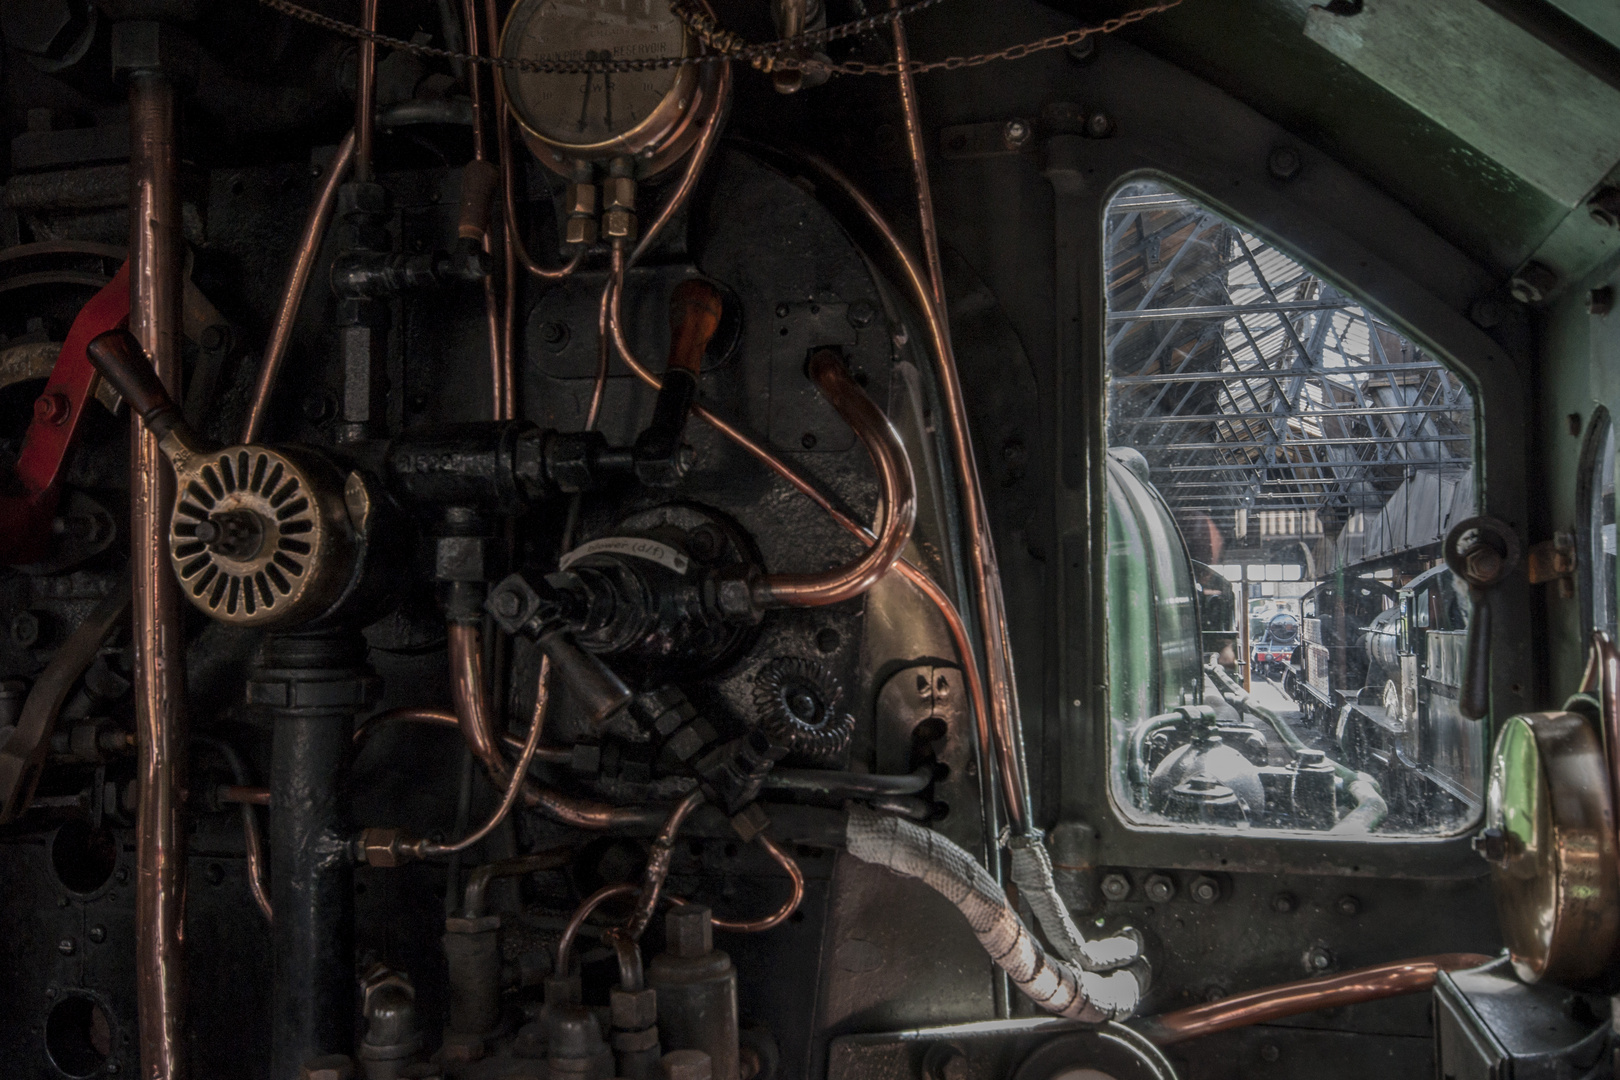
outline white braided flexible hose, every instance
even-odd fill
[[[1048,955],[1010,905],[997,883],[969,854],[945,838],[925,828],[852,803],[847,812],[846,847],[854,857],[924,883],[953,903],[962,913],[990,957],[1020,991],[1046,1011],[1064,1017],[1092,1022],[1127,1018],[1137,1007],[1144,989],[1135,972],[1128,970],[1106,974],[1080,970],[1066,961]]]
[[[1053,950],[1066,960],[1078,964],[1086,971],[1111,971],[1130,964],[1140,957],[1143,948],[1140,932],[1128,928],[1113,936],[1090,941],[1084,938],[1056,890],[1049,853],[1038,837],[1015,837],[1011,844],[1011,879],[1030,908]]]

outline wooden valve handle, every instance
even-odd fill
[[[672,293],[670,305],[671,346],[666,370],[687,370],[694,378],[699,375],[705,353],[719,326],[723,308],[721,295],[715,287],[706,281],[694,278],[681,282]]]

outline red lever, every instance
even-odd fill
[[[53,516],[59,495],[59,478],[86,408],[93,395],[97,373],[88,356],[87,345],[99,335],[127,324],[130,301],[127,262],[115,275],[77,314],[43,393],[35,402],[33,418],[24,439],[13,476],[0,478],[0,564],[21,564],[41,560],[48,551]]]

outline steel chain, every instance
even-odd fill
[[[713,53],[694,56],[620,60],[552,61],[467,54],[395,38],[327,16],[289,0],[257,0],[261,4],[286,16],[356,39],[418,55],[540,74],[610,74],[663,70],[709,62],[722,57],[747,63],[763,71],[798,69],[810,74],[899,75],[902,66],[896,62],[832,61],[816,57],[808,51],[829,42],[879,29],[942,1],[915,0],[900,7],[835,26],[763,44],[750,44],[722,27],[689,0],[671,0],[670,9]],[[1133,10],[1095,25],[986,53],[928,61],[912,61],[905,66],[911,74],[976,67],[998,61],[1018,59],[1044,51],[1072,46],[1091,36],[1115,32],[1135,22],[1178,6],[1183,0],[1162,0],[1154,5]]]

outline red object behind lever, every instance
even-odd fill
[[[26,433],[13,477],[5,478],[0,499],[0,564],[20,564],[39,561],[48,550],[62,469],[94,390],[97,374],[85,350],[98,335],[128,324],[130,300],[127,262],[115,275],[77,314],[43,393],[35,402],[34,416]]]

